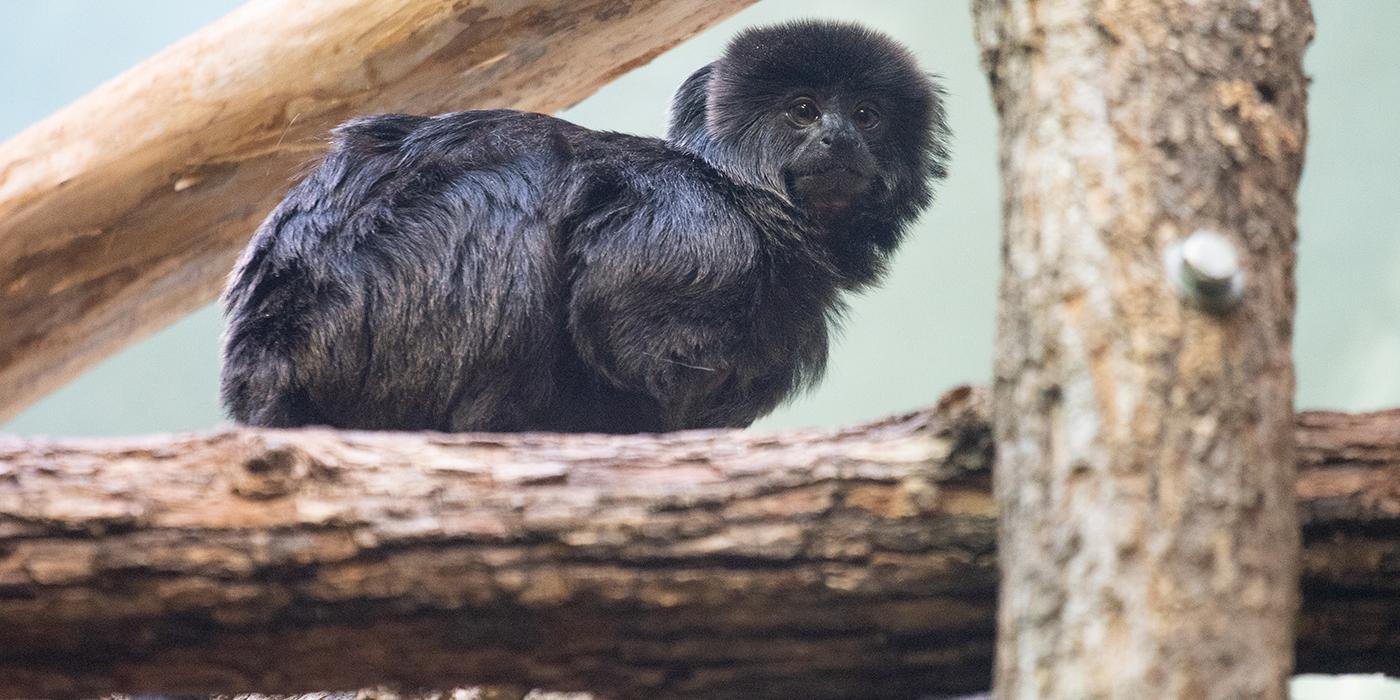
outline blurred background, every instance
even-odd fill
[[[944,77],[955,140],[952,173],[934,206],[899,255],[887,283],[856,300],[834,348],[829,374],[819,388],[784,407],[756,429],[847,423],[929,404],[952,385],[989,382],[999,250],[999,200],[996,167],[995,118],[973,40],[968,0],[764,0],[625,76],[561,115],[590,127],[661,136],[670,94],[691,71],[714,58],[728,38],[742,27],[806,16],[858,19],[912,46],[924,66]],[[1314,78],[1307,162],[1302,189],[1296,346],[1299,407],[1359,410],[1400,405],[1400,135],[1395,134],[1400,102],[1400,43],[1393,39],[1400,20],[1397,0],[1313,0],[1319,32],[1307,60]],[[237,5],[240,0],[0,0],[0,139],[11,135]],[[221,313],[212,305],[118,354],[0,428],[18,434],[100,435],[200,429],[224,422],[216,399]]]

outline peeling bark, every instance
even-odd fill
[[[997,684],[1001,698],[1284,698],[1290,669],[1297,574],[1297,527],[1291,502],[1294,469],[1291,338],[1294,298],[1295,195],[1304,152],[1306,87],[1301,58],[1313,30],[1307,0],[1061,0],[976,0],[978,34],[1001,122],[1005,239],[994,391],[1003,577]],[[1248,280],[1241,306],[1222,316],[1204,313],[1178,300],[1165,273],[1164,250],[1197,229],[1214,230],[1234,242]]]
[[[247,238],[300,172],[327,147],[326,131],[351,116],[379,112],[435,113],[474,108],[514,108],[549,113],[574,104],[608,82],[753,1],[664,2],[660,0],[343,0],[332,2],[251,1],[0,145],[0,423],[99,360],[213,299]]]
[[[413,688],[483,683],[596,692],[608,698],[905,698],[986,688],[991,678],[995,589],[995,507],[989,490],[990,432],[980,394],[960,389],[933,410],[846,430],[761,435],[721,431],[650,436],[460,435],[240,430],[201,435],[118,440],[0,441],[0,690],[23,697],[87,696],[116,691],[173,694],[310,691],[394,683]],[[1308,541],[1298,652],[1301,670],[1400,671],[1400,411],[1366,416],[1304,414],[1299,421],[1299,507]]]

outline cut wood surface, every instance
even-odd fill
[[[661,0],[343,0],[337,3],[254,0],[106,84],[0,146],[0,422],[103,357],[214,299],[245,240],[299,174],[325,149],[328,129],[353,115],[384,112],[435,113],[473,108],[506,107],[550,113],[573,104],[614,78],[753,1],[666,2]]]
[[[990,434],[982,393],[963,388],[931,410],[855,428],[769,435],[720,431],[651,436],[418,434],[246,430],[122,440],[0,441],[0,690],[15,697],[67,697],[117,691],[171,694],[317,691],[395,683],[414,688],[486,683],[595,692],[607,698],[897,698],[987,688],[991,678],[996,577],[994,507],[989,488]],[[1300,671],[1400,671],[1400,411],[1367,415],[1305,414],[1299,417],[1299,510],[1307,543],[1298,657]]]

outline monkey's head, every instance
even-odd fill
[[[889,37],[857,25],[824,21],[803,21],[747,30],[732,40],[719,60],[694,73],[676,94],[668,137],[673,144],[697,153],[735,179],[779,192],[821,223],[877,218],[893,226],[892,241],[871,241],[882,248],[893,248],[901,228],[931,201],[931,182],[946,175],[948,133],[938,84],[919,68],[910,52]]]

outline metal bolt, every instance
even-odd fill
[[[1170,244],[1164,254],[1168,276],[1180,297],[1204,310],[1223,315],[1239,303],[1243,293],[1244,275],[1236,248],[1230,240],[1215,231],[1201,229],[1194,232],[1184,240]]]

